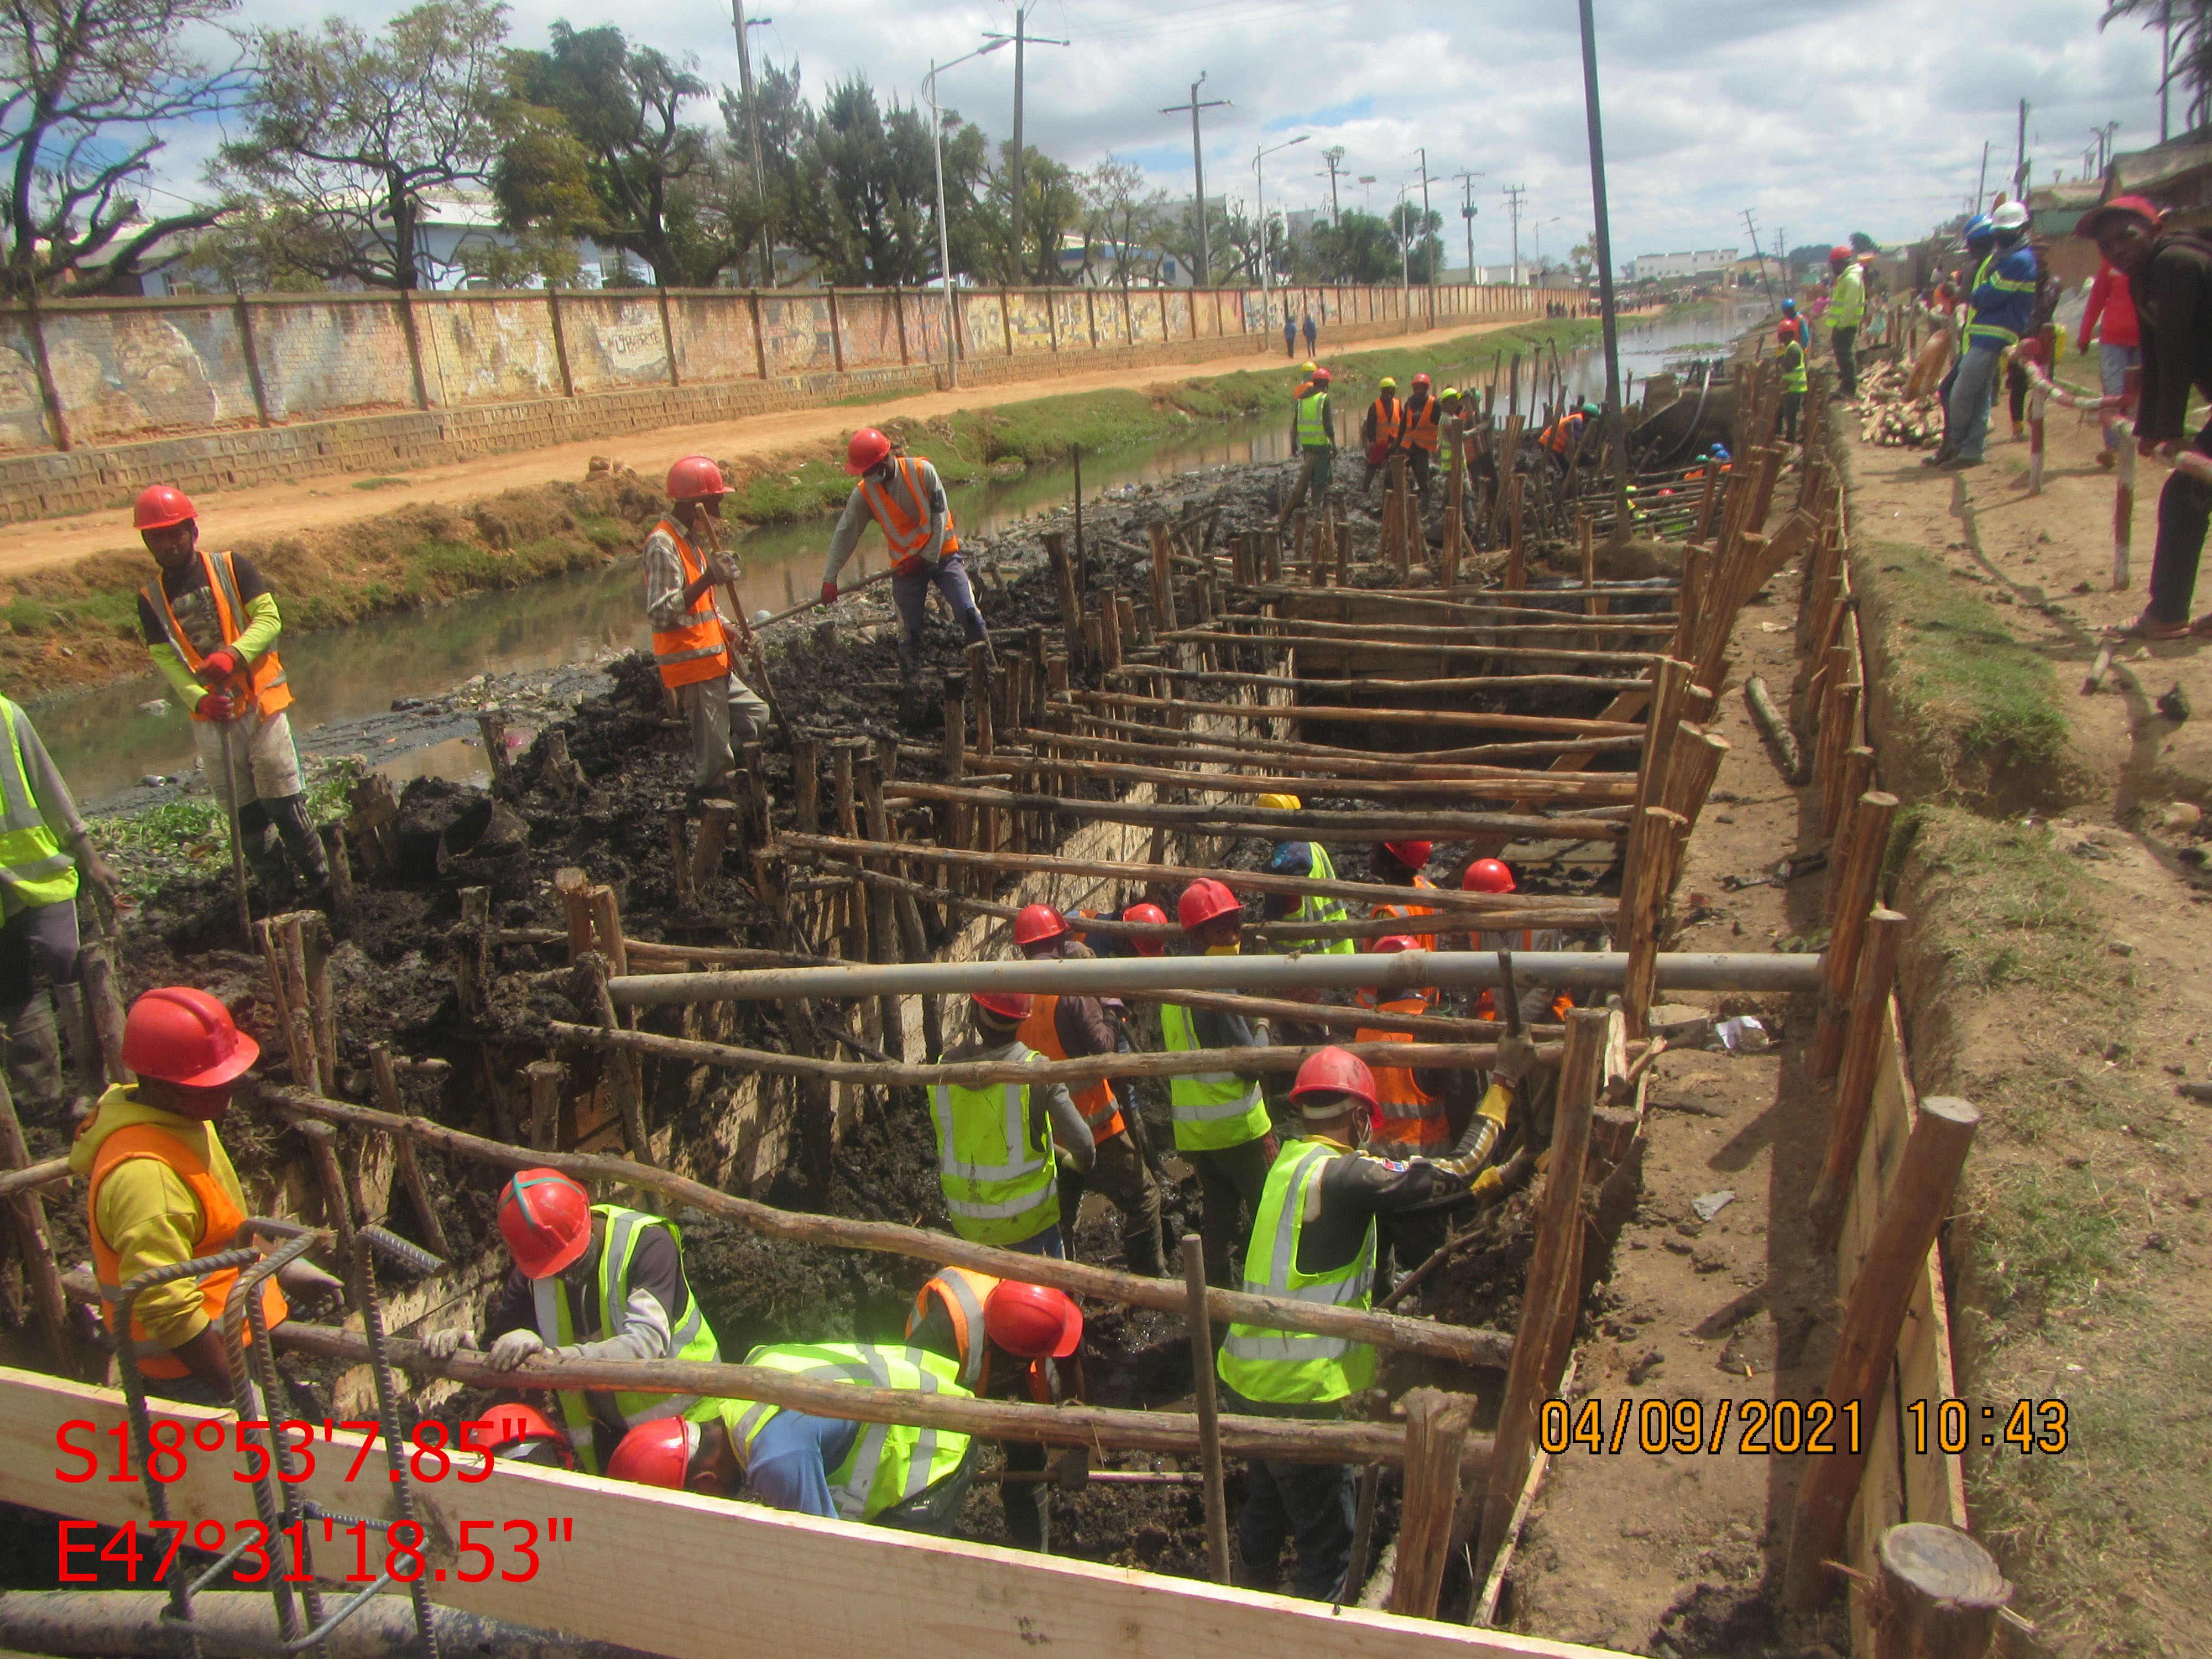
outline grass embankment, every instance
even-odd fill
[[[374,614],[447,602],[474,591],[504,588],[600,563],[636,547],[664,507],[653,479],[625,475],[506,492],[472,504],[413,504],[307,536],[231,543],[260,566],[281,597],[289,629],[341,626]],[[1245,369],[1150,389],[1092,392],[968,410],[928,422],[884,420],[954,484],[1083,451],[1127,448],[1182,434],[1198,425],[1288,410],[1295,385],[1291,366],[1273,362],[1266,370]],[[145,665],[134,598],[150,576],[151,561],[140,550],[118,548],[62,568],[27,574],[0,586],[0,690],[17,698],[137,672]],[[1428,355],[1390,349],[1327,356],[1340,391],[1339,437],[1357,430],[1352,414],[1382,375],[1428,372],[1442,386],[1487,371],[1504,357],[1539,348],[1571,349],[1596,337],[1595,324],[1575,321],[1541,321],[1449,341]],[[834,449],[816,454],[723,463],[737,488],[724,507],[731,521],[756,526],[813,519],[842,508],[852,486]],[[355,482],[369,493],[407,481],[378,477]]]

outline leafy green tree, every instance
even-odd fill
[[[885,112],[864,76],[831,86],[820,108],[805,118],[781,208],[787,238],[815,258],[825,280],[838,285],[921,285],[935,269],[933,165],[926,114],[895,101]]]
[[[1127,288],[1134,277],[1155,283],[1160,278],[1167,252],[1164,234],[1168,227],[1164,191],[1145,191],[1143,169],[1110,155],[1078,179],[1084,206],[1085,275],[1090,276],[1101,259],[1113,258],[1115,282]]]
[[[1066,236],[1081,227],[1085,206],[1079,177],[1072,170],[1032,147],[1025,147],[1023,170],[1023,245],[1016,261],[1001,253],[986,280],[1024,286],[1059,285],[1069,280],[1060,259]],[[1000,145],[999,164],[991,173],[988,187],[991,206],[1002,227],[1010,212],[1013,151],[1010,141]]]
[[[1390,224],[1380,216],[1356,210],[1344,211],[1334,223],[1316,222],[1310,237],[1316,274],[1323,281],[1372,283],[1397,280],[1401,269],[1399,252]]]
[[[1402,273],[1404,279],[1418,284],[1432,283],[1443,263],[1442,214],[1433,210],[1425,211],[1407,200],[1393,206],[1389,221],[1394,247],[1403,250]]]

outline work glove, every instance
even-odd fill
[[[1475,1195],[1490,1195],[1503,1194],[1504,1180],[1499,1166],[1491,1165],[1482,1170],[1470,1186],[1469,1191]]]
[[[709,556],[708,562],[709,570],[717,582],[733,584],[740,579],[742,573],[741,568],[735,559],[726,552],[717,552]]]
[[[1537,1057],[1535,1045],[1525,1036],[1507,1036],[1498,1042],[1497,1057],[1492,1068],[1492,1080],[1519,1084],[1535,1066]]]
[[[823,580],[820,591],[820,603],[825,605],[834,604],[839,597],[839,589],[836,580]]]
[[[285,1264],[277,1270],[278,1281],[288,1297],[302,1304],[322,1298],[331,1298],[342,1303],[344,1292],[343,1281],[306,1260],[296,1259]]]
[[[241,664],[237,653],[228,647],[221,647],[204,657],[197,675],[203,684],[211,684],[236,672]]]
[[[421,1340],[421,1346],[426,1356],[432,1359],[442,1362],[449,1359],[462,1348],[475,1349],[476,1344],[473,1333],[465,1328],[450,1328],[426,1334]]]
[[[488,1363],[495,1370],[510,1371],[520,1369],[534,1356],[550,1352],[536,1332],[526,1328],[506,1333],[495,1340],[488,1356]]]
[[[222,691],[209,691],[204,695],[196,705],[194,712],[204,718],[216,721],[228,722],[236,716],[236,707],[228,694]]]

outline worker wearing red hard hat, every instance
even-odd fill
[[[1299,474],[1279,520],[1285,524],[1310,493],[1316,505],[1325,510],[1330,496],[1336,441],[1331,398],[1331,373],[1325,368],[1316,368],[1295,395],[1289,441],[1301,464]]]
[[[1565,949],[1565,934],[1557,929],[1506,928],[1478,930],[1470,937],[1470,948],[1480,951],[1551,952]],[[1522,975],[1516,979],[1521,1018],[1525,1023],[1563,1017],[1565,1009],[1573,1006],[1571,994],[1563,993],[1557,995]],[[1463,890],[1502,895],[1515,893],[1518,886],[1511,868],[1496,858],[1473,860],[1462,879]],[[1496,995],[1486,988],[1476,1000],[1472,1017],[1485,1019],[1498,1019]]]
[[[673,693],[688,721],[692,745],[693,788],[702,796],[716,796],[728,790],[738,748],[759,740],[769,723],[769,706],[736,676],[732,626],[717,605],[715,588],[733,589],[742,570],[737,559],[718,545],[722,498],[731,489],[716,460],[695,453],[673,462],[665,482],[671,512],[655,524],[645,544],[646,606],[656,663],[663,684]]]
[[[1124,1260],[1127,1271],[1153,1278],[1166,1272],[1160,1231],[1161,1194],[1149,1165],[1143,1121],[1133,1101],[1123,1103],[1111,1080],[1104,1078],[1068,1091],[1094,1139],[1094,1158],[1088,1170],[1061,1170],[1059,1181],[1060,1223],[1063,1241],[1072,1239],[1076,1215],[1085,1188],[1100,1191],[1120,1212]],[[1121,1005],[1092,996],[1038,994],[1032,997],[1030,1012],[1017,1029],[1018,1040],[1049,1060],[1109,1055],[1131,1048],[1121,1017]],[[1091,952],[1072,940],[1066,920],[1053,907],[1036,902],[1018,913],[1012,933],[1017,946],[1029,960],[1088,957]]]
[[[1091,1127],[1062,1083],[935,1084],[928,1091],[939,1158],[939,1177],[952,1231],[964,1239],[1037,1255],[1064,1258],[1057,1186],[1057,1160],[1063,1155],[1078,1170],[1091,1170],[1096,1152]],[[939,1065],[1026,1065],[1040,1060],[1018,1035],[1036,1004],[1030,994],[984,989],[970,995],[969,1035],[942,1055]]]
[[[559,1388],[556,1365],[563,1358],[720,1364],[720,1345],[685,1278],[680,1233],[672,1221],[612,1204],[592,1205],[582,1186],[556,1170],[536,1167],[518,1171],[500,1194],[496,1221],[515,1264],[483,1317],[489,1364],[512,1372],[539,1362],[548,1364],[544,1386],[555,1388],[580,1469],[595,1474],[625,1433],[641,1422],[681,1415],[698,1403],[696,1396]],[[440,1360],[478,1342],[466,1328],[452,1328],[428,1334],[424,1349]]]
[[[496,1463],[510,1462],[573,1470],[575,1466],[574,1451],[567,1434],[535,1407],[522,1402],[507,1401],[491,1407],[485,1417],[474,1422],[469,1443],[482,1446]]]
[[[286,712],[294,697],[276,647],[283,627],[276,600],[252,561],[228,551],[213,555],[199,546],[196,507],[180,489],[158,483],[142,490],[133,504],[134,526],[159,567],[158,578],[138,595],[138,621],[150,656],[188,714],[199,764],[218,803],[234,817],[248,854],[266,885],[278,881],[282,866],[264,858],[267,833],[273,823],[295,875],[313,892],[327,884],[327,857],[308,816],[298,757]]]
[[[864,427],[849,440],[845,471],[858,479],[831,538],[822,581],[821,601],[827,605],[838,598],[837,578],[872,518],[881,527],[892,562],[894,600],[902,626],[898,648],[902,674],[910,679],[921,665],[927,595],[933,583],[948,603],[968,641],[989,647],[988,635],[961,559],[961,545],[939,476],[927,459],[895,455],[891,440],[879,429]]]
[[[1849,246],[1832,247],[1829,258],[1832,277],[1825,319],[1837,366],[1838,379],[1836,394],[1848,402],[1856,398],[1856,363],[1855,343],[1867,311],[1868,300],[1863,272]]]
[[[232,1249],[241,1223],[252,1212],[217,1131],[239,1079],[259,1056],[256,1041],[238,1030],[226,1006],[196,987],[171,987],[149,991],[133,1003],[126,1017],[121,1058],[139,1081],[109,1088],[78,1131],[69,1157],[71,1169],[87,1181],[87,1224],[104,1313],[112,1331],[118,1326],[119,1289],[138,1274]],[[150,1389],[169,1395],[228,1405],[234,1400],[230,1364],[219,1325],[239,1271],[234,1268],[158,1285],[137,1297],[127,1337]],[[337,1281],[301,1260],[261,1285],[261,1310],[272,1327],[288,1316],[287,1294],[335,1288]]]
[[[1419,840],[1400,840],[1376,843],[1370,851],[1370,874],[1376,883],[1391,886],[1434,889],[1436,884],[1422,873],[1434,849],[1432,842]],[[1370,917],[1407,920],[1438,914],[1434,908],[1397,902],[1373,906]],[[1414,948],[1426,951],[1437,949],[1433,933],[1418,933]]]
[[[1455,1147],[1449,1157],[1396,1162],[1360,1154],[1379,1093],[1370,1067],[1344,1048],[1329,1046],[1303,1064],[1291,1093],[1300,1123],[1271,1166],[1243,1277],[1246,1291],[1361,1310],[1371,1306],[1381,1231],[1388,1233],[1401,1260],[1416,1260],[1443,1241],[1443,1218],[1407,1213],[1468,1190],[1495,1144]],[[1342,1588],[1352,1537],[1353,1503],[1350,1467],[1253,1459],[1239,1530],[1240,1584],[1272,1589],[1282,1544],[1294,1534],[1297,1547],[1293,1595],[1332,1601]],[[1231,1323],[1217,1358],[1227,1409],[1291,1417],[1334,1419],[1373,1385],[1378,1370],[1372,1347],[1340,1339]],[[1534,1046],[1521,1039],[1501,1043],[1492,1091],[1510,1093],[1535,1061]]]
[[[1083,1316],[1073,1298],[1059,1289],[946,1267],[923,1285],[907,1321],[904,1340],[910,1347],[921,1348],[957,1364],[960,1384],[981,1397],[1051,1405],[1084,1399],[1079,1350],[1083,1333]],[[1043,1548],[1047,1542],[1048,1481],[1006,1481],[1001,1489],[1008,1534],[1020,1548]],[[1005,1467],[1009,1473],[1034,1473],[1045,1468],[1045,1448],[1035,1442],[1011,1441],[1005,1444]]]
[[[1232,1246],[1247,1236],[1243,1212],[1256,1214],[1276,1145],[1258,1076],[1234,1070],[1233,1050],[1267,1046],[1267,1034],[1241,1015],[1164,1000],[1160,1006],[1164,1049],[1170,1053],[1224,1050],[1224,1069],[1170,1079],[1170,1094],[1176,1151],[1196,1171],[1200,1183],[1200,1231],[1208,1283],[1227,1285]],[[1242,909],[1233,892],[1218,879],[1202,877],[1186,888],[1177,902],[1178,921],[1188,939],[1206,956],[1240,954]]]
[[[1375,1151],[1382,1157],[1399,1158],[1440,1152],[1452,1139],[1447,1104],[1460,1073],[1379,1066],[1371,1068],[1376,1088],[1376,1110],[1370,1142]],[[1417,986],[1361,989],[1359,1005],[1389,1014],[1419,1017],[1431,1012],[1438,996],[1435,988]],[[1368,948],[1368,953],[1383,957],[1431,948],[1409,934],[1377,938]],[[1419,1040],[1407,1032],[1364,1026],[1355,1030],[1353,1042],[1413,1042]]]
[[[1439,425],[1442,411],[1429,375],[1422,372],[1413,376],[1409,394],[1402,405],[1401,424],[1401,446],[1406,454],[1419,496],[1425,501],[1430,490],[1431,477],[1439,442]]]
[[[742,1399],[715,1398],[696,1402],[684,1416],[659,1418],[629,1429],[612,1454],[607,1472],[611,1479],[716,1497],[732,1497],[747,1486],[766,1504],[786,1511],[939,1534],[949,1532],[964,1504],[976,1462],[974,1440],[953,1430],[859,1422]],[[921,1349],[867,1343],[783,1343],[756,1346],[744,1363],[817,1382],[903,1389],[959,1400],[970,1394],[955,1380],[953,1363]]]

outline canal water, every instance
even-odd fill
[[[543,671],[647,645],[641,577],[635,561],[619,558],[604,568],[537,581],[517,590],[480,593],[441,607],[392,614],[338,629],[287,635],[281,647],[295,699],[290,716],[298,732],[387,712],[397,697],[434,697],[478,675]],[[173,705],[162,714],[141,713],[141,705],[167,696],[168,686],[151,672],[141,678],[43,700],[32,706],[38,728],[81,799],[105,799],[149,774],[173,775],[191,769],[193,749],[185,719]],[[1279,462],[1289,459],[1288,417],[1274,415],[1206,426],[1163,442],[1086,456],[1083,480],[1085,498],[1222,465]],[[737,544],[746,568],[739,595],[749,611],[783,610],[811,596],[818,586],[830,520],[756,531]],[[1061,462],[951,489],[952,509],[966,536],[979,537],[1070,501],[1073,470]],[[1715,355],[1742,325],[1727,307],[1625,328],[1620,343],[1623,373],[1639,381],[1685,354]],[[1571,392],[1602,396],[1602,354],[1587,349],[1560,356]],[[848,586],[883,566],[881,540],[870,534],[842,577]]]

